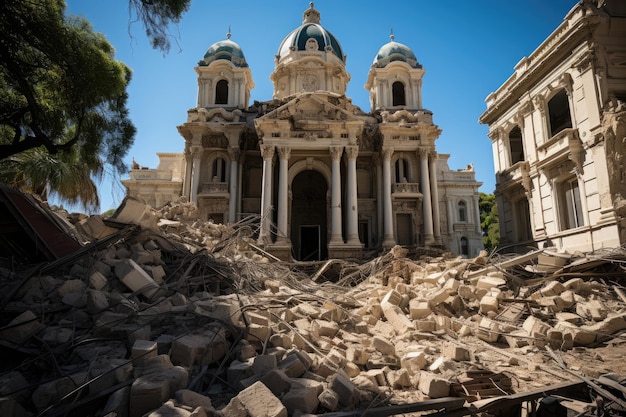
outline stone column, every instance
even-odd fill
[[[474,197],[473,195],[473,199],[474,205],[473,203],[474,216],[476,224],[475,230],[478,236],[482,235],[481,223],[480,218],[480,214],[479,197],[475,195]],[[529,220],[532,225],[532,221],[530,218]],[[531,230],[531,235],[532,233],[532,228]]]
[[[278,206],[278,234],[277,241],[285,242],[289,242],[288,225],[288,219],[289,215],[288,210],[288,163],[290,156],[291,148],[287,147],[278,147],[279,161]]]
[[[192,151],[193,157],[192,170],[191,193],[191,201],[197,205],[197,197],[199,184],[200,174],[200,169],[202,153],[199,147],[195,147]]]
[[[358,233],[358,210],[357,189],[356,166],[356,161],[358,153],[358,146],[347,146],[345,149],[348,161],[347,178],[347,229],[347,234],[346,239],[348,244],[360,244]]]
[[[261,205],[261,227],[259,235],[259,244],[266,244],[271,243],[270,226],[272,219],[271,210],[272,212],[272,179],[273,175],[272,164],[275,148],[273,145],[260,145],[261,153],[263,160],[263,183]]]
[[[433,214],[433,219],[434,235],[435,243],[440,244],[441,242],[441,233],[440,216],[439,201],[437,181],[436,170],[436,152],[431,153],[432,159],[430,166],[430,180],[432,196]]]
[[[389,249],[396,245],[394,234],[393,225],[392,199],[391,194],[391,158],[393,153],[393,149],[382,149],[382,151],[383,191],[382,195],[383,203],[384,224],[383,227],[383,248]]]
[[[423,210],[424,232],[425,244],[430,245],[434,243],[432,214],[431,193],[431,188],[429,174],[429,161],[428,159],[429,151],[425,149],[419,149],[420,158],[421,178],[423,201]]]
[[[182,192],[187,201],[191,201],[190,197],[191,184],[193,172],[192,167],[193,169],[193,162],[191,150],[187,147],[184,152],[185,162],[185,168],[183,188]]]
[[[231,159],[230,167],[229,190],[229,222],[233,224],[236,220],[238,196],[238,162],[240,153],[240,149],[236,147],[229,147],[228,151]]]
[[[372,158],[375,165],[376,173],[376,197],[377,225],[376,231],[377,235],[377,244],[381,244],[383,240],[384,229],[383,212],[384,214],[383,203],[383,176],[382,159],[380,153],[375,153]]]
[[[330,244],[343,244],[342,229],[342,218],[341,195],[341,183],[340,160],[343,153],[343,147],[339,146],[331,146],[329,149],[332,162],[332,173],[331,196],[331,233]]]

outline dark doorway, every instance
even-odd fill
[[[320,247],[320,229],[319,225],[302,225],[300,228],[300,249],[299,260],[306,261],[321,260],[320,256],[321,252]]]
[[[299,260],[319,260],[326,259],[328,255],[327,248],[327,194],[328,186],[326,180],[318,171],[308,170],[297,174],[292,183],[291,232],[291,239],[293,247],[293,255]]]

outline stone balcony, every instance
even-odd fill
[[[558,159],[562,156],[571,153],[575,154],[582,151],[582,145],[577,128],[569,128],[561,131],[542,144],[537,146],[537,154],[540,167],[544,162],[548,162],[555,159]]]
[[[402,198],[417,197],[421,196],[420,190],[419,183],[396,183],[391,185],[391,190],[393,197],[398,198]]]
[[[129,174],[131,180],[142,181],[172,181],[173,176],[171,171],[167,171],[154,169],[132,169]]]
[[[229,194],[229,184],[226,182],[207,182],[200,185],[199,195],[205,195],[210,194],[208,195],[221,194]]]

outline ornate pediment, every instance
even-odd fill
[[[329,96],[325,94],[320,95],[312,93],[300,95],[258,119],[258,121],[269,120],[288,120],[293,123],[295,128],[307,129],[307,126],[318,126],[334,122],[355,121],[360,120],[354,116],[352,106],[348,101],[334,100],[337,103],[332,103]]]

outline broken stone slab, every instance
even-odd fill
[[[313,413],[317,408],[319,404],[318,394],[316,389],[312,387],[304,387],[302,388],[292,389],[285,394],[281,399],[282,404],[286,407],[289,415],[293,415],[298,411],[305,413]]]
[[[340,371],[329,378],[329,387],[339,395],[339,404],[345,407],[352,407],[358,403],[359,397],[359,389],[352,382],[345,372]]]
[[[22,344],[44,328],[44,325],[39,322],[36,315],[32,311],[27,310],[12,320],[0,333],[0,338],[19,345]]]
[[[418,389],[425,395],[431,398],[441,398],[449,396],[450,392],[450,383],[449,381],[429,372],[421,372],[420,375]]]
[[[498,323],[486,317],[483,317],[480,322],[478,328],[474,329],[475,336],[487,342],[492,343],[498,341],[500,329]]]
[[[146,271],[141,268],[136,262],[131,259],[124,259],[115,266],[115,274],[129,289],[136,293],[142,294],[149,299],[156,295],[160,288],[156,282],[150,277]]]
[[[286,408],[276,396],[261,382],[257,382],[242,391],[230,401],[237,400],[241,405],[249,417],[287,417],[288,413]]]
[[[75,374],[63,377],[40,385],[36,388],[31,397],[32,403],[40,412],[44,410],[49,406],[57,403],[65,396],[74,390],[79,386],[83,385],[87,380],[87,372],[80,372]]]

